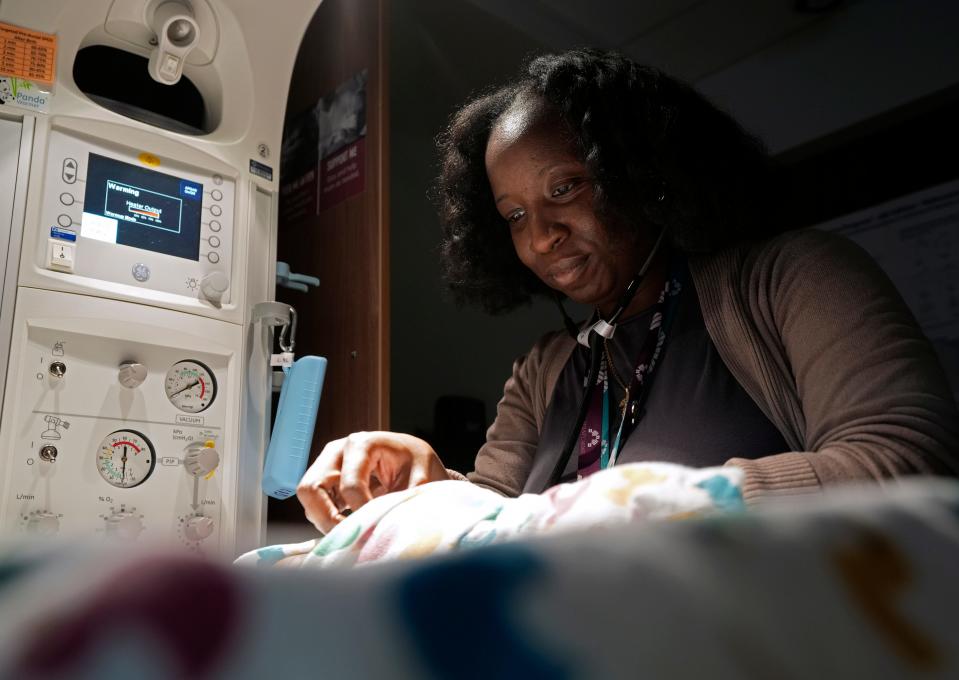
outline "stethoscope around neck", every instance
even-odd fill
[[[577,333],[571,320],[567,319],[567,326],[571,334],[575,336],[578,343],[590,349],[589,367],[576,418],[566,438],[564,447],[547,480],[546,489],[559,483],[579,439],[580,433],[588,411],[591,397],[594,390],[603,352],[603,342],[613,337],[619,319],[628,307],[645,278],[649,267],[661,245],[665,234],[665,229],[661,229],[659,236],[641,268],[629,283],[619,303],[609,319],[605,320],[600,316],[597,321]]]

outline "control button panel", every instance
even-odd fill
[[[109,146],[109,142],[95,143],[59,129],[51,132],[40,228],[70,233],[73,240],[63,244],[53,241],[68,239],[51,236],[50,241],[37,248],[37,264],[44,269],[83,276],[83,284],[99,288],[97,280],[169,293],[218,309],[234,301],[230,282],[232,271],[235,198],[235,181],[223,175],[184,165],[152,148],[150,157],[159,162],[148,165],[139,160],[142,151]],[[216,284],[227,281],[227,288],[200,285],[213,273]]]
[[[148,342],[133,342],[126,336],[129,326],[113,324],[101,332],[95,323],[82,331],[51,328],[42,325],[28,325],[28,335],[19,357],[30,368],[15,388],[18,398],[8,417],[18,424],[4,448],[15,453],[0,460],[5,493],[0,494],[0,530],[43,535],[88,536],[120,541],[175,540],[189,549],[210,554],[221,548],[225,508],[224,483],[233,478],[237,461],[229,438],[230,402],[221,392],[230,389],[230,361],[234,354],[184,353],[181,349]],[[100,300],[58,302],[55,314],[42,301],[64,294],[29,290],[23,299],[41,319],[79,315],[116,320],[125,314],[99,316],[105,304],[123,304]],[[193,334],[179,338],[171,327],[173,345],[183,345]],[[168,321],[183,315],[158,309]],[[222,326],[204,318],[198,327]],[[154,323],[144,328],[161,328]]]

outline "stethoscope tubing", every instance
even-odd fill
[[[620,302],[610,318],[605,321],[601,319],[589,329],[587,339],[590,352],[589,367],[582,396],[579,403],[577,416],[567,436],[562,453],[554,465],[544,490],[556,485],[560,482],[578,441],[589,407],[591,397],[596,385],[602,353],[602,342],[607,337],[612,337],[617,321],[629,305],[645,278],[648,269],[660,247],[666,231],[662,229],[655,243],[640,270],[628,285]],[[608,334],[602,335],[596,328],[601,325],[606,329]]]

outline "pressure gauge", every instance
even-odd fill
[[[198,413],[209,407],[216,397],[217,386],[213,373],[206,365],[194,360],[184,360],[174,364],[167,373],[165,383],[166,394],[171,403],[180,410],[187,413]]]
[[[155,465],[155,454],[152,443],[141,433],[131,430],[117,430],[103,439],[97,454],[97,470],[106,482],[114,486],[122,488],[131,488],[143,483],[153,472]]]

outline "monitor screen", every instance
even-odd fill
[[[90,153],[80,234],[83,237],[139,248],[196,261],[199,257],[203,185],[198,183]]]

